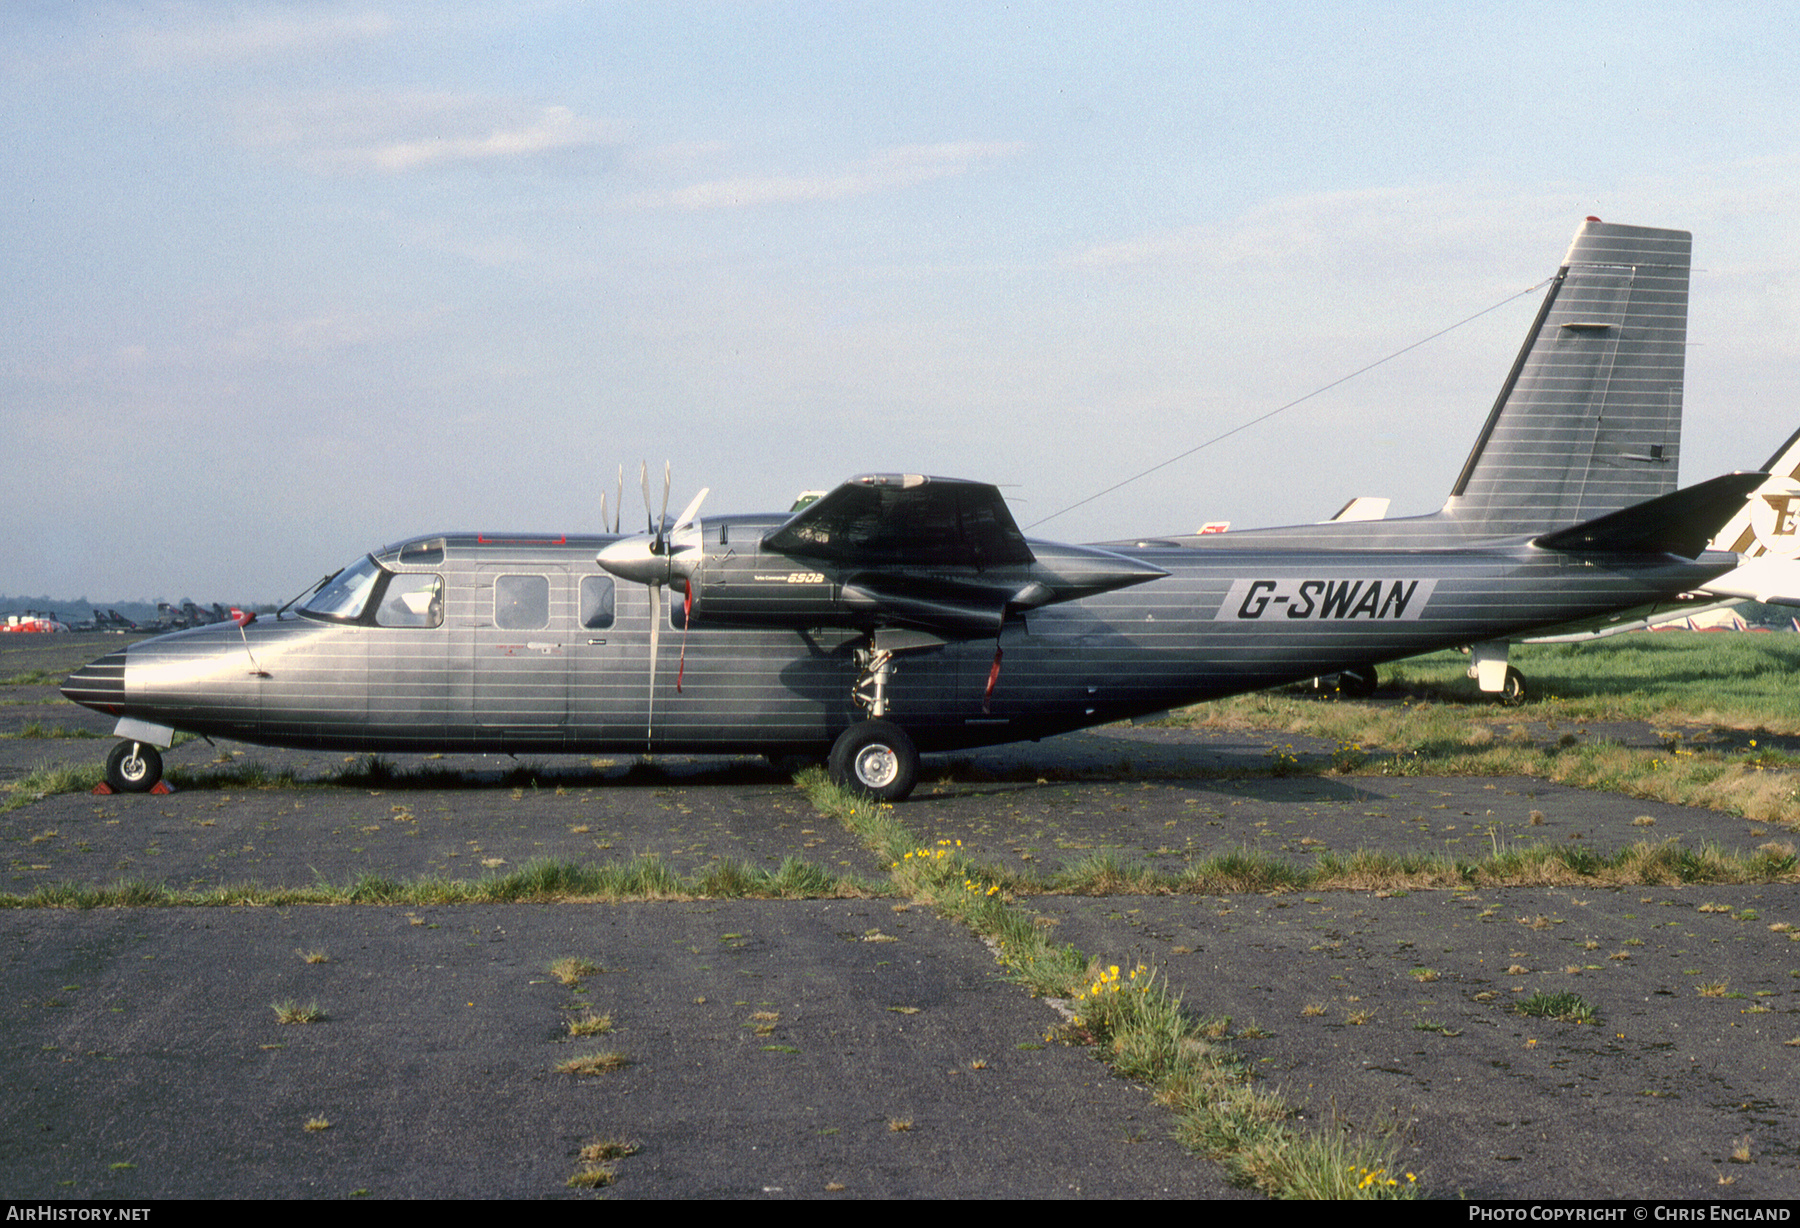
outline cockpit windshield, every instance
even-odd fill
[[[365,556],[362,560],[346,568],[299,605],[300,612],[329,620],[351,622],[361,618],[377,582],[384,573],[371,556]]]

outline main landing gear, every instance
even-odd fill
[[[865,720],[853,725],[837,738],[830,753],[829,774],[834,783],[880,801],[895,802],[905,799],[916,785],[920,758],[910,737],[902,729],[885,720]]]
[[[146,793],[152,791],[162,779],[163,765],[160,753],[154,746],[144,742],[126,740],[118,743],[109,754],[106,763],[106,784],[116,793]]]
[[[920,757],[911,739],[902,728],[885,719],[888,710],[887,687],[893,673],[895,653],[909,647],[926,647],[943,641],[881,645],[872,636],[869,647],[856,649],[856,659],[861,672],[851,694],[857,705],[867,710],[870,718],[853,724],[836,739],[828,759],[829,776],[835,784],[880,801],[895,802],[905,799],[917,784]]]

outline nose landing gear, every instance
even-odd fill
[[[105,783],[113,793],[145,793],[155,791],[169,792],[167,785],[162,785],[163,763],[159,751],[148,743],[131,740],[118,742],[107,757]]]

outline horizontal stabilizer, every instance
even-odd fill
[[[1359,497],[1353,499],[1331,518],[1332,521],[1368,521],[1385,519],[1391,500],[1385,497]]]
[[[1746,497],[1765,481],[1766,473],[1724,475],[1535,539],[1535,546],[1567,552],[1624,553],[1668,553],[1697,559],[1717,531],[1741,508]]]

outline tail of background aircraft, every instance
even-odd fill
[[[1691,239],[1689,232],[1607,224],[1590,217],[1577,234],[1441,515],[1481,537],[1538,534],[1591,519],[1669,493],[1676,488],[1681,422]]]
[[[1741,566],[1708,584],[1706,591],[1723,597],[1744,598],[1774,604],[1800,605],[1800,432],[1794,433],[1762,467],[1770,475],[1748,498],[1744,505],[1716,536],[1710,548],[1742,555]]]
[[[1710,548],[1736,553],[1750,559],[1764,556],[1793,557],[1800,554],[1800,431],[1796,431],[1762,467],[1770,476],[1740,511],[1717,535]]]

